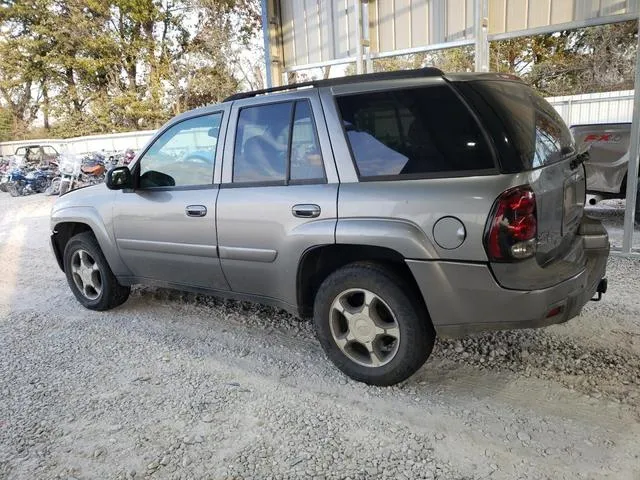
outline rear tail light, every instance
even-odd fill
[[[536,201],[535,195],[530,186],[526,185],[510,189],[501,194],[495,202],[485,235],[485,247],[490,260],[502,262],[525,259],[535,255],[537,239],[537,224]]]

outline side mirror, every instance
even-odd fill
[[[105,182],[108,189],[115,190],[120,190],[126,188],[133,188],[133,177],[130,170],[127,166],[122,166],[111,169],[107,173],[106,180]]]

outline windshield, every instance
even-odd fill
[[[557,162],[575,153],[575,145],[571,134],[561,117],[552,106],[527,85],[518,82],[504,81],[478,81],[473,83],[473,88],[479,92],[492,107],[495,113],[502,123],[521,159],[525,169],[534,169]]]

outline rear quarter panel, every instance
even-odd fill
[[[419,259],[429,259],[434,258],[465,261],[486,262],[487,258],[483,243],[485,225],[495,200],[503,190],[527,182],[526,174],[504,175],[473,176],[471,177],[349,183],[340,185],[338,208],[339,218],[336,233],[336,243],[356,243],[353,233],[356,219],[378,220],[379,229],[377,237],[373,234],[369,235],[371,243],[392,248],[408,258]],[[466,236],[462,245],[454,249],[441,248],[434,240],[433,231],[434,224],[440,219],[449,216],[457,217],[465,226]],[[413,237],[411,242],[394,234],[395,230],[384,226],[399,221],[407,222],[407,236]],[[421,246],[419,240],[412,240],[417,230],[425,240]],[[413,243],[416,247],[410,248]]]

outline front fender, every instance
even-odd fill
[[[112,271],[116,276],[123,275],[131,275],[130,271],[123,263],[117,250],[112,226],[110,220],[105,219],[94,207],[88,206],[70,206],[53,210],[51,216],[51,229],[54,234],[57,230],[57,227],[64,223],[78,223],[87,225],[92,231],[95,236],[106,259]]]

